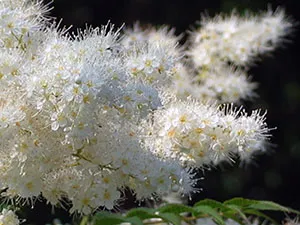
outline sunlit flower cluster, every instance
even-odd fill
[[[150,148],[158,155],[168,158],[174,158],[182,162],[183,165],[188,165],[192,167],[198,167],[201,165],[217,164],[221,161],[226,160],[232,160],[233,155],[240,155],[240,158],[247,158],[256,151],[264,149],[264,143],[268,134],[269,129],[266,127],[264,115],[260,115],[259,111],[253,111],[251,115],[247,115],[242,109],[236,109],[226,105],[222,108],[218,109],[214,106],[209,106],[190,101],[187,102],[177,102],[173,103],[165,109],[157,110],[154,114],[152,128],[148,139]]]
[[[192,58],[184,58],[184,49],[178,45],[179,37],[174,36],[174,31],[165,27],[157,30],[150,28],[144,31],[140,28],[128,29],[121,35],[122,29],[117,30],[110,24],[97,28],[88,28],[72,35],[68,34],[66,30],[61,30],[44,15],[49,9],[40,3],[23,0],[5,0],[0,3],[0,153],[0,187],[3,196],[13,199],[17,202],[31,202],[37,198],[43,198],[52,205],[61,205],[70,204],[70,213],[78,213],[88,214],[99,208],[113,209],[122,201],[124,189],[130,188],[138,201],[156,195],[162,195],[176,189],[185,194],[196,190],[193,168],[207,166],[226,160],[232,161],[237,154],[241,159],[249,160],[255,151],[264,150],[264,145],[269,136],[269,130],[265,122],[265,115],[256,109],[249,115],[242,109],[238,109],[231,105],[220,106],[202,102],[209,100],[208,95],[222,102],[236,102],[241,98],[250,98],[255,85],[243,76],[243,71],[234,68],[217,70],[212,73],[207,67],[200,79],[190,71],[195,71],[186,60],[193,60],[197,67],[206,63],[207,59],[200,59],[199,63],[195,63],[195,57],[199,60],[202,51],[191,53],[191,48],[186,54]],[[268,37],[263,37],[264,44],[268,38],[274,43],[283,36],[283,32],[279,27],[286,24],[281,13],[269,14],[263,18],[272,28]],[[255,18],[244,21],[232,16],[228,22],[218,19],[213,22],[205,21],[204,27],[217,27],[210,24],[238,23],[236,29],[241,36],[240,26],[246,23],[256,23]],[[192,46],[196,49],[203,49],[202,42],[197,35],[193,33],[194,39]],[[253,37],[248,43],[245,39],[242,45],[248,46],[251,41],[263,41]],[[206,50],[213,51],[215,44],[209,43]],[[231,42],[232,32],[225,37]],[[249,57],[253,55],[255,51],[251,49]],[[211,28],[209,32],[216,32]]]

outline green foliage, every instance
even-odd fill
[[[197,219],[204,218],[211,218],[216,224],[223,225],[227,219],[231,219],[241,224],[245,224],[249,216],[255,216],[275,224],[279,224],[277,222],[265,214],[264,211],[278,211],[286,213],[293,213],[299,215],[299,211],[292,209],[270,201],[253,200],[241,198],[234,198],[222,203],[211,199],[205,199],[198,202],[192,206],[188,206],[181,204],[167,204],[155,209],[147,208],[135,208],[130,210],[124,214],[115,214],[107,212],[99,212],[90,218],[84,217],[80,225],[85,225],[89,224],[96,225],[115,225],[123,223],[134,225],[159,224],[163,223],[177,225],[181,225],[183,221],[187,224],[193,224]]]

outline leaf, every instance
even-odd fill
[[[174,225],[181,225],[181,221],[182,221],[180,216],[173,213],[159,213],[157,216],[161,218],[166,222],[170,223]]]
[[[240,198],[234,198],[230,200],[224,202],[225,205],[235,205],[243,207],[247,207],[260,210],[270,210],[277,211],[290,212],[298,214],[300,214],[300,212],[296,210],[283,206],[277,203],[275,203],[271,201],[255,200]]]
[[[196,211],[192,208],[192,207],[180,204],[168,204],[166,205],[165,205],[157,209],[156,210],[161,213],[173,213],[177,214],[184,213],[192,213]]]
[[[137,217],[141,219],[142,220],[156,217],[157,219],[157,215],[154,214],[155,211],[153,209],[147,208],[134,208],[136,209],[132,209],[128,212],[127,212],[126,216],[127,218],[132,217]]]
[[[252,214],[257,216],[262,217],[270,221],[275,224],[279,224],[277,222],[268,216],[258,210],[263,210],[280,211],[289,213],[293,213],[300,214],[300,212],[296,210],[286,207],[274,202],[270,201],[255,200],[240,198],[234,198],[224,202],[224,205],[231,208],[231,209],[235,210],[241,215],[243,219],[247,218],[245,214]]]
[[[109,225],[120,225],[118,224],[125,222],[129,222],[126,219],[121,216],[117,214],[113,214],[108,212],[99,212],[93,217],[93,221],[92,224],[97,225],[104,225],[102,224]]]
[[[213,208],[217,208],[221,209],[226,207],[220,202],[210,199],[205,199],[203,200],[202,200],[194,204],[196,205],[193,206],[206,205],[204,206],[209,206]]]
[[[224,202],[225,205],[235,205],[240,206],[244,208],[249,208],[261,210],[266,210],[279,211],[293,213],[300,214],[300,212],[296,210],[283,206],[277,203],[275,203],[271,201],[255,200],[240,198],[234,198],[230,200]]]
[[[300,212],[296,210],[283,206],[277,203],[275,203],[271,201],[255,201],[254,203],[249,206],[249,208],[253,209],[264,210],[279,211],[291,213],[300,214]]]
[[[145,208],[136,208],[131,210],[124,216],[107,212],[98,212],[93,218],[93,224],[98,225],[104,224],[109,225],[116,225],[124,222],[128,222],[133,225],[143,225],[144,220],[158,218],[164,222],[176,225],[181,225],[182,220],[181,213],[191,213],[195,216],[200,218],[203,217],[210,217],[217,223],[221,225],[225,225],[224,219],[231,219],[242,225],[247,220],[248,221],[247,215],[254,215],[267,220],[274,224],[278,223],[274,220],[260,211],[261,210],[268,210],[288,212],[300,214],[300,212],[298,211],[281,205],[270,201],[264,201],[239,198],[233,198],[222,203],[211,199],[205,199],[198,202],[192,207],[181,204],[167,204],[157,209]],[[82,225],[85,225],[88,220],[84,218],[81,222]]]
[[[93,217],[93,221],[92,224],[95,225],[104,225],[102,224],[109,225],[118,225],[122,223],[127,222],[131,223],[133,225],[143,225],[143,221],[139,218],[135,216],[128,218],[118,214],[115,214],[107,212],[99,212]]]
[[[230,211],[223,213],[222,216],[227,219],[231,219],[238,223],[238,224],[242,224],[245,222],[237,215],[239,214],[235,214],[237,213],[233,211]]]
[[[219,224],[224,225],[225,223],[223,219],[216,210],[209,206],[201,205],[197,206],[194,207],[194,208],[198,213],[202,213],[206,214],[210,216]]]
[[[108,218],[110,217],[108,217],[99,219],[98,218],[92,223],[95,225],[104,225],[102,224],[109,225],[118,225],[124,222],[128,222],[126,220],[112,217]]]
[[[254,200],[246,199],[238,197],[239,198],[234,198],[226,201],[225,200],[224,205],[235,205],[243,207],[246,207],[257,202],[257,200]]]
[[[246,221],[248,220],[246,215],[245,215],[241,209],[241,207],[237,205],[229,205],[228,203],[227,207],[231,209],[231,210],[236,212],[239,216],[240,215],[243,220]]]
[[[139,218],[135,216],[134,217],[126,218],[126,221],[129,222],[134,225],[144,225],[143,221]]]

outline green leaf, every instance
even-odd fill
[[[261,210],[269,210],[286,212],[300,214],[300,212],[296,210],[292,209],[270,201],[255,200],[240,198],[234,198],[230,200],[224,202],[225,205],[235,205],[239,206],[243,208],[249,208]]]
[[[240,215],[241,218],[245,221],[249,220],[247,218],[247,217],[243,212],[240,206],[236,205],[232,205],[228,204],[227,207],[231,209],[231,210],[235,212],[239,215]]]
[[[239,224],[244,224],[244,221],[239,217],[241,216],[237,216],[240,214],[238,214],[234,211],[228,211],[224,213],[223,212],[222,216],[227,219],[231,219],[238,223]]]
[[[236,208],[228,207],[223,203],[219,202],[215,200],[209,199],[205,199],[196,203],[194,206],[201,206],[199,205],[209,206],[215,209],[218,209],[220,216],[221,214],[224,218],[228,218],[233,220],[237,222],[238,223],[243,224],[243,222],[240,217],[240,212],[237,212]]]
[[[246,199],[238,197],[239,198],[234,198],[226,201],[225,200],[224,205],[235,205],[243,207],[246,207],[257,202],[257,200],[254,200]]]
[[[182,221],[180,216],[173,213],[159,213],[157,216],[161,218],[166,222],[171,223],[173,225],[181,225],[181,221]]]
[[[250,214],[258,216],[266,219],[270,221],[275,224],[279,224],[277,222],[260,211],[261,210],[281,211],[283,212],[300,214],[300,212],[296,210],[292,209],[270,201],[255,200],[240,198],[234,198],[224,202],[224,205],[234,210],[239,213],[239,214],[244,220],[248,217],[244,214]]]
[[[226,207],[220,202],[210,199],[205,199],[200,201],[196,203],[195,203],[194,207],[196,206],[203,205],[211,207],[215,209],[216,208],[222,209]]]
[[[102,224],[109,225],[119,225],[120,223],[127,222],[131,223],[133,225],[143,225],[143,221],[139,218],[135,216],[128,218],[118,214],[115,214],[107,212],[98,212],[93,218],[92,224],[95,225],[104,225]]]
[[[94,225],[104,225],[102,224],[109,225],[118,225],[124,222],[128,222],[126,220],[118,218],[111,217],[108,217],[99,219],[98,218],[94,221],[93,222]]]
[[[264,210],[279,211],[291,213],[300,214],[300,212],[296,210],[289,208],[273,202],[271,201],[255,201],[253,204],[249,205],[249,208],[253,209]]]
[[[93,221],[92,224],[97,225],[104,225],[102,224],[109,225],[117,225],[123,222],[129,222],[126,219],[121,216],[117,214],[113,214],[108,212],[99,212],[93,217]]]
[[[225,225],[224,219],[232,219],[240,224],[244,224],[248,220],[247,215],[254,215],[267,220],[277,225],[277,222],[268,216],[261,212],[261,210],[269,210],[300,214],[300,212],[298,211],[281,205],[270,201],[264,201],[239,198],[233,198],[222,203],[211,199],[205,199],[198,202],[192,207],[180,204],[167,204],[157,209],[145,208],[136,208],[131,210],[124,216],[107,212],[98,212],[93,218],[93,224],[98,225],[102,224],[111,225],[116,225],[127,221],[133,225],[143,225],[144,220],[156,218],[163,220],[163,222],[169,223],[175,225],[181,225],[182,220],[181,213],[192,213],[192,215],[200,218],[203,217],[210,217],[217,223],[221,225]],[[85,218],[81,221],[81,225],[85,225],[89,219]]]
[[[131,209],[131,210],[127,212],[126,216],[127,218],[132,217],[137,217],[141,219],[142,220],[156,217],[157,219],[157,215],[154,214],[155,211],[153,209],[147,208],[134,208],[136,209]]]
[[[134,216],[135,217],[126,218],[126,221],[129,222],[134,225],[144,225],[143,221],[139,218]]]
[[[162,207],[164,212],[160,212],[160,211],[157,213],[156,214],[154,209],[144,208],[138,208],[130,210],[126,215],[126,218],[130,220],[132,220],[132,218],[135,218],[136,221],[134,221],[137,225],[138,223],[138,222],[146,219],[159,218],[166,222],[171,223],[175,225],[181,225],[181,217],[178,215],[176,215],[180,210],[181,209],[185,208],[184,206],[182,207],[177,207],[177,212],[171,213],[171,211],[170,209],[174,206],[170,205],[170,208],[166,206]],[[128,221],[128,222],[132,222],[133,221]],[[190,207],[186,207],[187,208],[185,209],[189,208]],[[138,218],[139,221],[137,221]]]
[[[198,213],[206,214],[210,216],[219,224],[224,225],[225,223],[223,219],[219,214],[218,211],[209,206],[201,205],[197,205],[199,206],[194,206],[194,208],[197,212]]]
[[[161,213],[173,213],[177,214],[184,213],[192,213],[196,211],[192,208],[192,207],[180,204],[169,204],[165,205],[155,210]]]

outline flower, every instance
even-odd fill
[[[17,216],[12,210],[5,209],[4,208],[0,214],[0,225],[18,225],[20,224]]]
[[[185,102],[177,101],[162,109],[156,110],[153,116],[153,122],[149,124],[149,128],[151,135],[149,141],[146,138],[147,148],[156,154],[168,158],[173,158],[182,161],[183,165],[187,164],[191,166],[202,167],[211,163],[216,164],[223,160],[231,160],[234,153],[238,153],[243,160],[249,157],[253,152],[264,149],[263,144],[269,136],[268,131],[270,130],[266,127],[265,118],[265,114],[260,115],[259,111],[255,111],[249,116],[243,111],[236,109],[232,107],[224,106],[224,110],[220,110],[215,106],[204,105],[193,101]]]
[[[275,13],[270,10],[257,16],[253,15],[242,18],[235,13],[233,13],[229,16],[217,16],[213,19],[207,18],[203,18],[201,22],[201,28],[191,33],[191,45],[188,53],[192,59],[196,67],[199,68],[204,66],[209,68],[222,66],[228,62],[232,63],[236,65],[247,66],[252,63],[257,56],[263,53],[269,52],[275,48],[282,41],[284,36],[291,30],[292,26],[291,21],[286,18],[283,10],[278,9]]]
[[[232,161],[237,154],[244,161],[250,159],[255,152],[263,151],[270,135],[264,115],[257,109],[250,114],[229,104],[218,107],[218,103],[239,101],[253,98],[256,84],[246,76],[247,68],[258,54],[270,51],[283,39],[284,31],[291,28],[282,11],[242,19],[234,13],[228,18],[218,17],[212,20],[205,19],[200,30],[192,32],[190,48],[186,52],[178,43],[181,37],[175,37],[174,30],[167,27],[143,29],[135,26],[133,31],[125,30],[124,36],[110,24],[97,28],[88,28],[70,36],[65,29],[61,30],[44,15],[48,9],[39,2],[23,0],[5,0],[0,3],[0,142],[0,188],[4,196],[31,203],[42,195],[51,205],[64,205],[66,200],[71,202],[70,213],[90,214],[99,208],[113,209],[122,199],[122,193],[126,187],[131,188],[137,200],[142,200],[156,195],[163,196],[174,190],[187,194],[197,191],[194,168],[203,168],[224,161]],[[0,215],[0,221],[6,225],[18,223],[11,211],[3,211]]]

